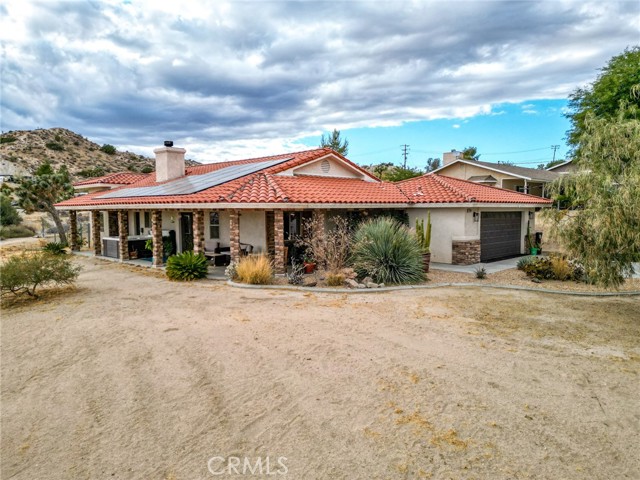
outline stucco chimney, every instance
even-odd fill
[[[443,155],[443,166],[449,164],[453,162],[461,157],[461,152],[458,151],[452,148],[451,152],[444,152]]]
[[[185,176],[185,157],[186,149],[173,147],[173,141],[164,141],[165,146],[160,148],[154,149],[156,169],[156,182],[162,182]]]

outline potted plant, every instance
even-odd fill
[[[427,273],[429,272],[431,252],[430,251],[431,234],[432,228],[430,217],[430,211],[427,217],[427,223],[425,228],[424,220],[416,220],[416,236],[418,240],[419,245],[421,246],[424,272]]]
[[[313,273],[316,267],[316,263],[313,257],[308,254],[305,254],[303,260],[304,270],[306,274],[308,274]]]
[[[526,247],[530,254],[533,255],[537,255],[539,251],[540,245],[536,243],[534,233],[533,235],[530,231],[530,226],[528,222],[527,227],[527,233],[525,239],[526,243]]]

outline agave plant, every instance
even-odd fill
[[[171,280],[190,281],[206,277],[208,270],[208,262],[204,255],[200,254],[196,254],[192,251],[187,251],[168,258],[166,270],[167,275]]]
[[[352,253],[353,266],[359,277],[371,276],[377,283],[393,284],[416,283],[424,280],[424,275],[422,257],[422,248],[415,235],[404,225],[388,217],[381,217],[362,223],[354,235],[354,243]]]

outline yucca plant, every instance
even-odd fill
[[[371,276],[376,283],[394,284],[415,283],[424,280],[424,275],[422,257],[422,248],[415,235],[407,227],[388,217],[380,217],[362,223],[354,235],[354,241],[352,255],[353,266],[359,277]]]
[[[190,281],[206,277],[208,272],[208,264],[207,260],[203,254],[196,254],[192,251],[187,251],[168,258],[166,270],[167,275],[171,280]]]
[[[62,255],[66,254],[66,244],[58,242],[51,242],[46,244],[43,248],[44,251],[51,254],[56,255]]]

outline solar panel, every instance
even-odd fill
[[[291,160],[292,158],[281,159],[252,163],[229,166],[206,174],[185,176],[165,184],[146,187],[127,188],[112,192],[96,197],[101,199],[174,195],[185,195],[195,193],[236,179],[279,164]]]

